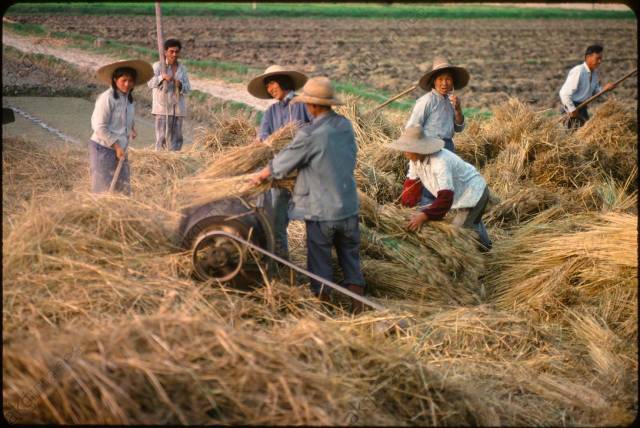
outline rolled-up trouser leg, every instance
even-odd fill
[[[91,191],[94,193],[103,193],[109,190],[118,162],[115,150],[101,145],[95,142],[90,140],[88,144],[90,164],[91,182]],[[130,177],[130,170],[128,160],[125,159],[115,186],[115,191],[129,195],[131,194]]]

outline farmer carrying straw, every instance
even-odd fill
[[[264,73],[256,77],[249,82],[247,89],[249,93],[258,98],[265,99],[276,99],[275,103],[271,104],[264,114],[256,141],[258,143],[265,140],[272,134],[290,122],[309,123],[312,119],[304,104],[290,102],[295,95],[295,91],[304,85],[308,77],[302,73],[276,65],[272,65],[266,69]],[[288,259],[288,242],[287,229],[289,221],[287,212],[291,198],[289,190],[282,188],[272,188],[266,196],[264,203],[270,213],[274,227],[275,239],[275,253],[283,258]]]
[[[331,260],[331,251],[335,246],[344,277],[344,283],[347,289],[359,295],[364,295],[365,282],[360,267],[360,239],[358,218],[359,204],[354,175],[357,151],[353,128],[350,121],[332,110],[332,106],[344,104],[335,96],[333,86],[327,77],[315,77],[308,80],[300,94],[291,101],[305,103],[307,109],[313,118],[312,123],[301,128],[290,144],[277,154],[273,160],[251,180],[257,185],[271,177],[281,179],[297,168],[298,174],[293,194],[290,218],[305,220],[307,239],[307,267],[309,271],[325,279],[333,280],[333,270]],[[329,290],[323,289],[317,281],[311,280],[312,291],[323,300],[329,300]],[[363,311],[363,303],[352,299],[352,312],[357,313]]]
[[[191,90],[186,67],[179,60],[182,46],[179,40],[171,38],[164,41],[164,56],[166,65],[163,71],[159,61],[153,64],[154,75],[148,83],[148,87],[152,89],[152,113],[155,117],[156,150],[166,150],[177,151],[181,150],[183,143],[183,134],[182,130],[184,118],[186,117],[186,101],[185,97]],[[167,138],[170,141],[167,145]]]
[[[111,87],[97,97],[91,120],[91,124],[93,131],[88,145],[89,149],[91,178],[91,192],[100,193],[108,190],[116,172],[119,173],[114,183],[116,191],[129,195],[131,191],[130,184],[130,172],[126,152],[129,142],[129,137],[136,139],[136,133],[134,125],[135,109],[132,93],[134,87],[146,83],[154,73],[150,64],[141,60],[123,60],[101,67],[97,72],[98,79]],[[117,167],[120,162],[120,168]]]
[[[414,126],[406,129],[402,136],[394,142],[387,145],[389,148],[403,152],[405,157],[409,160],[409,168],[402,196],[402,205],[411,207],[419,204],[422,186],[437,196],[433,202],[425,206],[421,206],[419,212],[413,215],[406,228],[413,231],[419,230],[425,221],[433,221],[442,219],[450,209],[454,210],[455,214],[452,224],[475,230],[484,249],[489,250],[493,245],[488,235],[482,219],[489,197],[489,189],[484,179],[474,167],[449,150],[443,150],[445,142],[441,139],[424,136],[422,127]]]
[[[419,81],[419,86],[428,92],[417,100],[410,117],[405,127],[420,126],[426,137],[441,139],[445,142],[444,148],[455,153],[453,138],[454,132],[461,132],[465,126],[460,99],[454,93],[454,89],[460,89],[467,86],[470,76],[465,68],[452,65],[445,59],[441,57],[435,57],[430,71],[423,75]],[[424,205],[431,202],[436,198],[424,187],[422,198]]]
[[[561,112],[570,115],[566,123],[569,129],[574,129],[583,126],[589,118],[587,108],[576,109],[576,106],[580,104],[600,91],[607,91],[612,89],[616,86],[612,83],[608,83],[601,89],[597,69],[603,61],[603,47],[599,45],[592,45],[586,48],[584,58],[584,62],[573,67],[569,72],[566,80],[560,90],[559,94],[562,105]]]

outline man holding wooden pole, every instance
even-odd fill
[[[597,70],[603,60],[603,47],[599,45],[591,45],[586,49],[583,63],[572,68],[568,74],[567,78],[560,90],[559,94],[562,104],[562,113],[568,114],[567,127],[571,129],[581,127],[590,118],[586,106],[581,108],[575,108],[580,104],[597,93],[613,89],[615,85],[611,83],[607,83],[604,87],[600,86]]]

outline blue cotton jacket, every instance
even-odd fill
[[[289,210],[289,218],[318,221],[340,220],[359,214],[359,205],[354,172],[356,162],[357,150],[353,129],[350,120],[332,111],[314,119],[312,123],[300,129],[290,144],[278,153],[270,163],[270,168],[273,178],[282,179],[294,170],[298,169],[298,176],[292,196],[292,204]]]
[[[275,102],[266,110],[262,119],[259,134],[260,141],[263,141],[273,133],[281,128],[290,122],[310,123],[312,119],[303,103],[291,103],[291,100],[296,94],[291,90],[282,101]]]

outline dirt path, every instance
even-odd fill
[[[2,43],[27,53],[38,53],[53,56],[80,67],[94,71],[104,64],[118,60],[112,57],[90,53],[67,46],[62,42],[55,39],[20,36],[3,28],[3,38]],[[243,103],[261,111],[265,110],[270,105],[271,101],[257,99],[247,93],[245,85],[228,83],[217,79],[205,79],[190,75],[190,80],[192,88],[220,99]]]

